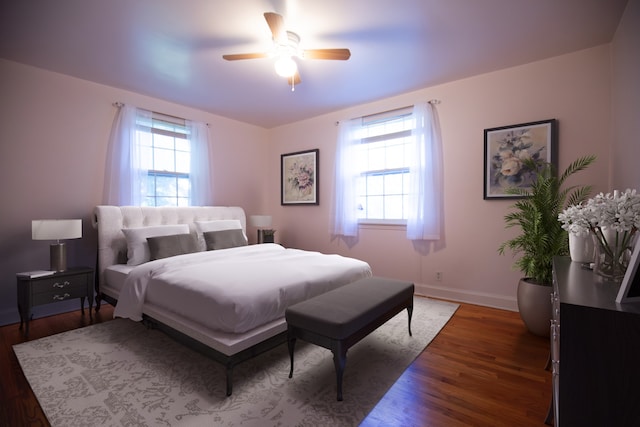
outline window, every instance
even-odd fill
[[[408,240],[419,241],[440,240],[443,221],[442,208],[443,204],[442,149],[438,116],[434,106],[440,101],[433,100],[417,104],[412,107],[358,119],[345,120],[338,123],[338,135],[336,147],[335,191],[330,233],[347,239],[358,236],[358,223],[406,224],[406,232]]]
[[[360,142],[356,147],[356,158],[358,163],[357,198],[358,220],[361,222],[406,223],[409,208],[410,162],[413,151],[414,138],[412,132],[414,121],[411,108],[407,108],[363,118],[361,128],[358,133],[358,138]]]
[[[204,206],[212,204],[212,198],[209,148],[209,131],[206,123],[182,119],[119,103],[114,103],[119,109],[114,119],[108,147],[103,203],[109,205],[132,206]]]
[[[142,206],[188,206],[190,191],[190,143],[186,126],[184,120],[154,112],[151,116],[151,121],[147,118],[137,125],[138,140],[140,141],[142,169],[147,171],[144,195]]]

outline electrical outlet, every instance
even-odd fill
[[[441,272],[436,272],[436,281],[442,281],[443,275],[443,273]]]

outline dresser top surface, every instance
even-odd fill
[[[554,289],[558,294],[560,299],[560,303],[577,305],[615,311],[635,313],[640,314],[640,302],[626,303],[617,303],[615,300],[620,287],[620,283],[607,281],[597,275],[591,270],[583,267],[581,263],[577,262],[572,262],[569,257],[555,257],[553,261],[554,275]]]

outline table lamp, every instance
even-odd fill
[[[66,250],[66,246],[64,242],[60,242],[60,240],[82,238],[82,219],[59,220],[46,219],[42,220],[32,220],[32,240],[57,240],[50,245],[50,270],[59,272],[67,270]]]
[[[265,236],[265,231],[272,231],[269,234],[270,238],[268,239],[270,243],[273,243],[273,230],[271,230],[272,221],[272,217],[268,215],[251,215],[250,218],[250,224],[258,229],[257,232],[257,243],[266,243]]]

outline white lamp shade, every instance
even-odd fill
[[[82,237],[82,219],[60,220],[53,220],[48,219],[44,220],[32,220],[32,240],[55,240],[74,239]]]
[[[258,228],[270,228],[272,224],[272,217],[268,215],[253,215],[251,216],[250,217],[250,224],[255,227]]]

